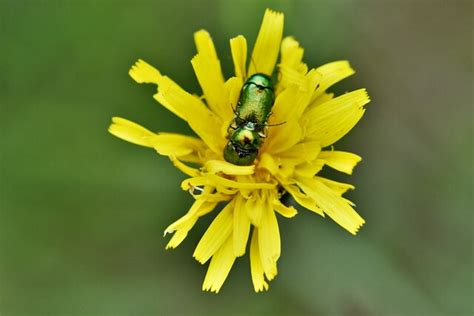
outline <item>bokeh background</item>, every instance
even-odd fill
[[[472,208],[473,200],[473,102],[472,1],[341,1],[138,1],[126,0],[30,1],[0,0],[0,315],[446,315],[473,315]],[[305,48],[305,61],[312,66],[348,58],[358,73],[331,89],[339,93],[367,86],[372,100],[362,121],[336,148],[358,153],[364,158],[352,177],[331,173],[330,177],[356,184],[356,190],[349,194],[367,223],[355,238],[331,221],[303,210],[292,220],[279,219],[283,241],[278,277],[270,285],[270,292],[255,294],[251,283],[248,256],[238,259],[219,295],[200,292],[206,268],[192,259],[193,249],[215,214],[204,217],[178,249],[166,252],[163,228],[186,212],[193,199],[178,187],[184,176],[155,152],[118,140],[106,132],[111,116],[123,116],[156,131],[192,133],[188,127],[151,98],[155,87],[135,84],[126,73],[137,58],[144,58],[192,92],[200,93],[189,61],[195,53],[192,32],[204,27],[212,34],[227,76],[232,70],[228,39],[241,33],[253,44],[266,6],[285,12],[285,35],[294,35]]]

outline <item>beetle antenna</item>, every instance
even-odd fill
[[[263,126],[270,127],[278,126],[288,123],[285,121],[280,123],[274,124],[266,124]]]

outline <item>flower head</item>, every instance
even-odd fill
[[[283,204],[280,199],[284,193],[290,194],[299,205],[322,216],[327,215],[354,236],[365,221],[353,209],[353,203],[341,196],[353,185],[330,180],[317,175],[324,165],[349,175],[361,158],[354,154],[328,148],[350,131],[363,115],[369,98],[364,88],[335,97],[325,90],[355,72],[346,61],[336,61],[311,70],[302,60],[304,50],[293,37],[282,38],[284,15],[267,9],[249,63],[247,59],[247,41],[240,35],[230,40],[230,45],[235,75],[225,81],[211,36],[202,29],[193,35],[198,53],[192,58],[191,63],[203,92],[203,98],[187,92],[172,80],[141,59],[131,68],[129,74],[136,82],[157,84],[157,92],[153,97],[162,105],[189,124],[198,137],[193,137],[170,133],[154,133],[135,123],[115,116],[109,129],[113,135],[130,142],[155,149],[159,154],[168,156],[173,165],[190,177],[181,183],[181,188],[190,192],[195,201],[187,213],[165,229],[165,233],[173,234],[166,248],[175,248],[182,242],[199,218],[215,210],[220,203],[224,205],[199,242],[193,255],[201,264],[210,263],[203,285],[203,290],[219,292],[237,257],[244,256],[250,238],[250,251],[251,275],[255,291],[267,290],[269,281],[277,275],[277,262],[280,256],[279,216],[290,218],[298,213],[294,207]],[[262,122],[265,126],[265,139],[258,146],[258,153],[250,165],[239,166],[224,160],[224,151],[230,136],[229,128],[237,118],[232,108],[238,104],[244,82],[257,73],[271,77],[277,71],[277,79],[273,88],[275,99],[267,122]]]

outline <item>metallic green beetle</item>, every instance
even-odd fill
[[[228,137],[229,141],[224,150],[224,157],[226,161],[236,165],[251,165],[257,157],[259,148],[263,143],[266,133],[267,121],[271,113],[274,101],[274,91],[272,81],[270,77],[261,73],[257,73],[248,78],[241,90],[239,100],[236,108],[234,112],[235,116],[228,130]]]

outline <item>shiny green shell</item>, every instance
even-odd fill
[[[239,119],[241,119],[255,123],[262,129],[267,120],[272,108],[274,100],[274,95],[273,86],[270,77],[263,74],[254,74],[245,82],[242,88],[238,104],[236,110],[237,120],[237,124],[239,123]]]
[[[229,141],[224,150],[224,157],[226,161],[238,165],[251,165],[257,157],[259,148],[263,142],[263,133],[274,102],[274,93],[271,78],[264,74],[257,73],[251,76],[243,85],[235,112],[235,116],[230,126],[228,135]]]

